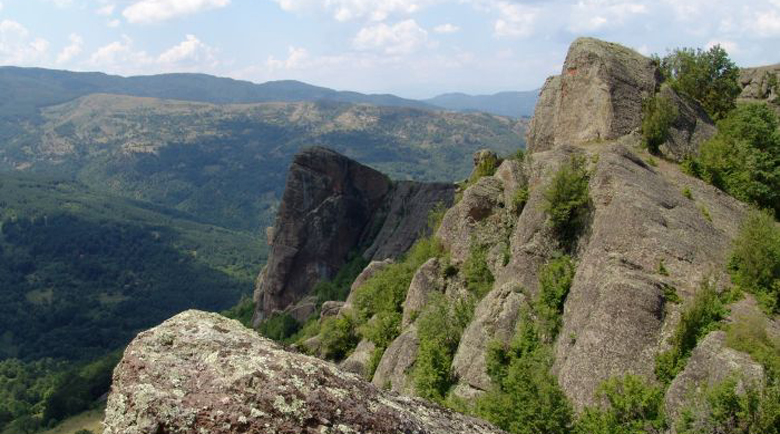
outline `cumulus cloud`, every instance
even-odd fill
[[[499,13],[500,17],[494,22],[494,34],[498,37],[526,37],[534,33],[534,28],[539,12],[537,8],[521,4],[505,1],[497,2],[495,6]]]
[[[43,59],[48,50],[49,44],[47,40],[37,37],[32,37],[26,27],[19,23],[11,20],[2,20],[0,23],[0,64],[23,65],[35,64]]]
[[[571,21],[569,28],[572,32],[586,32],[598,30],[611,25],[623,25],[628,20],[638,15],[648,14],[648,7],[644,4],[636,2],[629,2],[610,0],[581,0],[572,8]]]
[[[83,45],[83,38],[77,34],[74,33],[69,35],[70,44],[65,47],[58,55],[56,61],[57,64],[64,64],[70,62],[74,58],[79,55],[82,51]]]
[[[425,44],[429,34],[415,22],[412,18],[393,25],[389,25],[382,23],[367,27],[361,29],[353,40],[353,48],[360,50],[371,50],[380,51],[390,55],[395,55],[408,54],[415,51]]]
[[[755,32],[761,37],[775,37],[780,36],[780,15],[777,10],[771,10],[762,12],[756,14],[755,21]]]
[[[192,71],[200,72],[213,70],[219,63],[216,57],[216,50],[198,39],[195,35],[188,34],[183,41],[165,50],[157,56],[151,55],[144,50],[136,48],[133,40],[128,35],[122,35],[121,39],[101,47],[90,56],[89,64],[94,67],[115,73],[126,74]]]
[[[157,59],[157,63],[180,69],[190,69],[190,67],[211,66],[216,66],[215,50],[211,47],[202,42],[194,35],[189,34],[185,36],[185,40],[162,53]]]
[[[433,30],[437,33],[444,34],[449,34],[458,32],[460,29],[459,27],[450,23],[446,23],[435,27]]]
[[[230,0],[141,0],[134,3],[123,10],[122,15],[131,23],[147,24],[164,21],[178,17],[192,14],[206,10],[225,7],[230,4]]]
[[[111,28],[115,28],[119,26],[121,23],[122,22],[118,19],[112,19],[107,22],[106,25]]]
[[[347,21],[355,19],[365,18],[375,21],[382,21],[394,14],[412,14],[430,5],[446,2],[448,0],[274,0],[283,10],[296,12],[305,10],[318,9],[328,11],[337,21]]]

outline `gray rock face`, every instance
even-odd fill
[[[299,152],[292,163],[274,228],[268,234],[272,242],[267,265],[259,277],[255,290],[256,308],[254,322],[258,322],[275,311],[283,311],[307,295],[318,281],[332,277],[345,262],[349,253],[355,249],[366,248],[366,258],[382,259],[396,257],[405,252],[426,229],[428,212],[438,203],[450,206],[454,192],[454,185],[407,182],[393,183],[383,174],[327,149],[316,147]]]
[[[770,82],[772,74],[780,80],[780,64],[771,65],[751,68],[742,68],[740,71],[739,82],[742,87],[740,98],[750,100],[771,100],[777,97],[780,88],[771,89]]]
[[[643,100],[654,93],[659,82],[658,70],[651,60],[623,46],[590,38],[579,38],[571,44],[560,78],[548,79],[537,103],[536,111],[527,136],[528,149],[534,152],[546,150],[561,144],[615,139],[631,132],[641,125]]]
[[[481,300],[474,313],[474,318],[464,332],[454,358],[452,367],[462,387],[455,391],[457,395],[464,399],[469,399],[469,389],[480,391],[487,391],[490,387],[491,381],[486,372],[486,355],[489,344],[494,340],[509,344],[514,336],[519,313],[524,297],[513,284],[507,284],[492,291]]]
[[[406,330],[391,343],[385,351],[372,379],[372,384],[383,389],[388,389],[401,394],[410,395],[414,395],[414,386],[411,380],[411,375],[413,366],[416,359],[419,343],[416,326],[414,325],[406,328]]]
[[[653,378],[654,357],[658,350],[668,311],[680,306],[665,305],[657,268],[662,259],[669,272],[672,284],[683,299],[691,298],[711,271],[724,269],[729,248],[746,208],[733,199],[722,195],[714,188],[680,174],[678,168],[668,165],[653,169],[622,146],[613,146],[602,150],[590,182],[590,194],[594,208],[586,242],[580,248],[577,272],[564,309],[564,324],[556,346],[556,370],[561,386],[577,406],[592,404],[593,394],[598,384],[612,376],[634,373]],[[695,201],[685,198],[680,192],[688,186],[697,201],[707,204],[712,221],[707,219]]]
[[[689,358],[683,371],[677,375],[667,391],[665,398],[665,404],[671,420],[676,420],[682,407],[695,393],[699,393],[722,382],[734,374],[738,376],[741,382],[745,381],[754,385],[762,383],[764,374],[762,366],[754,361],[746,354],[734,350],[725,346],[725,333],[721,331],[715,331],[707,335],[696,347]]]
[[[432,292],[444,292],[446,285],[442,273],[440,261],[436,258],[431,258],[418,269],[411,282],[403,307],[402,329],[409,326],[426,305]]]
[[[211,434],[246,433],[407,433],[411,434],[494,433],[503,432],[486,423],[460,415],[429,403],[384,392],[354,375],[342,372],[332,364],[307,356],[290,353],[235,321],[210,313],[187,311],[136,337],[127,349],[115,371],[106,411],[104,434],[207,433]]]
[[[669,138],[665,144],[661,145],[660,150],[664,156],[675,161],[681,161],[687,156],[696,155],[701,144],[715,135],[717,131],[716,127],[703,108],[696,102],[688,98],[679,95],[665,84],[660,91],[661,96],[669,99],[678,109],[678,116],[669,129]]]
[[[375,348],[375,345],[371,342],[365,339],[363,339],[349,356],[349,357],[340,363],[340,368],[347,372],[354,373],[361,376],[361,378],[365,378],[368,376],[368,372],[367,368]]]
[[[343,308],[344,309],[350,308],[354,301],[356,290],[377,273],[395,261],[389,258],[381,261],[373,261],[369,263],[357,277],[351,286],[349,294],[347,299],[346,304]]]

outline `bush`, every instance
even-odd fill
[[[777,115],[765,104],[758,103],[741,105],[718,124],[718,133],[710,140],[702,144],[699,157],[696,161],[695,173],[706,181],[725,191],[740,200],[773,210],[776,217],[780,216],[780,136]]]
[[[242,323],[245,327],[252,328],[252,321],[255,306],[252,297],[248,295],[244,295],[235,306],[220,313],[224,316],[231,319],[235,319]]]
[[[469,256],[464,263],[462,269],[463,274],[466,281],[466,286],[470,293],[474,295],[478,300],[485,296],[492,288],[494,277],[487,263],[487,246],[473,246]]]
[[[550,226],[561,244],[567,250],[571,250],[575,244],[576,238],[581,230],[588,210],[589,194],[588,184],[589,178],[585,165],[585,158],[581,156],[572,156],[568,163],[564,164],[555,174],[550,184],[544,192],[544,211],[548,214]]]
[[[471,177],[470,181],[471,183],[475,182],[481,178],[487,176],[492,176],[497,169],[500,163],[499,159],[493,154],[489,152],[480,162],[476,167]]]
[[[747,218],[735,243],[729,266],[732,279],[737,286],[756,295],[757,299],[769,312],[780,313],[780,230],[771,216],[762,212],[754,211]]]
[[[473,315],[474,304],[471,298],[454,301],[439,293],[433,293],[426,309],[417,321],[418,326],[417,333],[419,341],[418,352],[413,371],[413,378],[417,394],[424,398],[442,403],[455,380],[451,371],[451,364],[460,341],[461,336]]]
[[[550,261],[539,271],[539,293],[535,308],[540,324],[540,332],[544,341],[551,343],[555,340],[562,324],[562,317],[564,302],[572,285],[576,269],[574,264],[569,256],[564,255]]]
[[[587,407],[576,424],[575,432],[582,434],[621,434],[658,433],[663,432],[668,427],[664,411],[664,392],[662,388],[654,385],[639,376],[629,374],[621,378],[612,378],[601,385],[597,392],[597,397],[603,402],[601,407]]]
[[[726,116],[735,106],[736,99],[741,92],[741,88],[738,83],[739,69],[731,60],[725,50],[717,45],[706,51],[699,49],[683,48],[674,50],[660,61],[662,72],[675,90],[688,95],[698,101],[705,109],[713,119],[720,119]]]
[[[728,312],[716,291],[709,283],[704,282],[694,298],[684,311],[672,337],[670,349],[660,354],[656,358],[655,374],[659,381],[668,385],[683,368],[699,339],[718,327],[718,322],[726,316]]]
[[[730,324],[726,330],[727,334],[726,345],[750,355],[752,359],[759,363],[764,367],[768,384],[775,384],[780,382],[780,339],[772,338],[767,332],[767,322],[764,318],[757,316],[739,316],[735,323]]]
[[[355,330],[355,323],[354,318],[350,315],[338,315],[338,316],[326,318],[321,325],[320,331],[322,351],[323,356],[327,359],[339,361],[347,357],[357,344],[359,340]]]
[[[352,284],[368,263],[368,260],[364,259],[361,254],[352,252],[349,256],[347,263],[342,266],[332,280],[324,280],[317,283],[312,292],[317,296],[318,305],[322,305],[325,301],[344,301],[349,294]]]
[[[670,127],[677,118],[679,114],[678,109],[670,99],[664,96],[658,95],[648,98],[643,104],[642,137],[642,142],[651,154],[657,154],[661,145],[667,141]]]
[[[262,321],[258,327],[258,332],[265,337],[277,341],[283,341],[288,339],[296,333],[301,327],[300,323],[287,313],[275,313],[268,318]]]
[[[573,419],[573,410],[565,395],[558,384],[556,377],[549,372],[552,362],[552,352],[550,347],[541,344],[530,315],[526,312],[521,320],[517,334],[508,349],[496,343],[491,345],[487,358],[487,368],[493,382],[493,388],[478,399],[475,410],[476,414],[510,433],[523,434],[549,433],[553,434],[570,432]]]
[[[517,188],[512,197],[511,209],[513,213],[517,216],[521,214],[529,198],[529,191],[527,186],[523,186]]]

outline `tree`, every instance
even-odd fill
[[[675,49],[660,61],[660,65],[665,77],[676,91],[684,93],[698,101],[713,118],[717,120],[725,117],[736,105],[736,99],[741,91],[738,81],[739,69],[729,57],[726,51],[718,44],[706,51],[700,49],[684,48]]]

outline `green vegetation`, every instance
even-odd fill
[[[777,116],[765,103],[742,104],[718,123],[718,134],[702,145],[699,158],[688,163],[689,170],[706,181],[725,191],[738,199],[773,211],[776,216],[780,216],[780,135]]]
[[[683,368],[698,341],[711,331],[719,327],[719,321],[726,317],[728,312],[723,303],[720,296],[709,282],[704,282],[693,299],[686,307],[671,339],[671,348],[659,354],[656,359],[655,374],[659,381],[668,385]]]
[[[220,313],[225,317],[237,320],[243,324],[246,328],[252,328],[252,321],[255,307],[254,302],[251,296],[249,294],[242,296],[238,303],[232,307]]]
[[[468,291],[479,300],[485,296],[492,288],[494,277],[487,263],[487,246],[481,245],[476,245],[471,248],[469,256],[463,264],[462,269]]]
[[[754,211],[747,218],[735,243],[729,266],[733,282],[740,288],[754,294],[764,308],[769,312],[780,313],[780,229],[771,216],[764,212]]]
[[[601,406],[589,407],[585,409],[577,423],[574,432],[581,434],[627,434],[658,433],[663,432],[667,427],[667,422],[664,410],[664,389],[649,382],[642,377],[629,374],[621,378],[613,378],[603,383],[597,391],[597,398],[603,402]]]
[[[659,61],[661,69],[668,82],[674,89],[691,97],[700,103],[714,120],[723,119],[735,106],[736,97],[741,93],[741,88],[738,83],[739,69],[721,46],[716,45],[706,51],[689,48],[677,48]]]
[[[455,380],[451,370],[452,362],[462,334],[472,317],[474,308],[474,300],[470,298],[452,301],[442,294],[433,293],[426,308],[417,321],[417,333],[419,341],[419,347],[413,373],[413,378],[417,394],[424,398],[442,403]]]
[[[572,260],[567,256],[560,256],[552,260],[540,270],[539,276],[540,291],[534,303],[522,313],[515,336],[508,347],[496,342],[492,343],[487,354],[487,372],[494,386],[479,400],[472,411],[511,433],[521,434],[540,433],[569,433],[574,420],[574,411],[550,370],[553,362],[552,345],[560,329],[563,304],[571,286],[575,270]]]
[[[317,297],[318,306],[327,301],[344,301],[349,294],[351,285],[369,262],[359,253],[352,253],[347,261],[347,263],[341,267],[336,275],[330,280],[325,280],[321,281],[314,287],[313,292]]]
[[[570,160],[561,167],[555,174],[550,184],[544,192],[544,210],[549,218],[549,224],[564,250],[570,251],[574,246],[577,237],[582,229],[587,215],[589,204],[589,191],[588,186],[589,178],[585,158],[581,156],[572,156]]]
[[[474,170],[471,176],[470,182],[473,183],[479,179],[486,176],[492,176],[500,165],[500,161],[493,153],[488,153],[479,163]]]
[[[0,433],[6,434],[33,433],[43,428],[51,426],[71,415],[81,412],[91,407],[97,399],[108,391],[114,366],[119,360],[121,353],[114,352],[93,362],[84,364],[71,364],[64,362],[56,362],[51,359],[43,359],[33,362],[23,362],[13,359],[0,361]]]
[[[679,420],[677,428],[680,434],[695,434],[705,432],[731,434],[780,434],[780,341],[770,338],[766,329],[767,324],[764,318],[756,316],[741,316],[726,329],[728,346],[748,354],[764,367],[765,378],[761,385],[749,379],[732,376],[721,383],[707,389],[701,394],[695,397],[683,411]]]
[[[301,324],[289,314],[285,312],[286,313],[277,313],[272,315],[260,323],[257,330],[262,336],[278,341],[286,341],[300,330]]]
[[[694,200],[692,193],[689,187],[687,187],[687,186],[683,188],[681,194],[686,198],[690,200]]]
[[[327,318],[321,324],[320,331],[322,350],[323,356],[328,359],[339,361],[347,357],[357,344],[359,340],[355,330],[355,319],[350,315],[340,315]]]
[[[513,193],[511,207],[512,212],[517,216],[521,214],[529,198],[529,190],[527,186],[517,187],[517,190]]]
[[[576,269],[575,265],[569,256],[564,255],[553,259],[542,268],[539,273],[539,292],[535,306],[540,336],[545,342],[553,343],[562,325],[562,317],[564,302],[572,285]]]
[[[647,99],[643,104],[642,135],[642,143],[648,150],[651,154],[657,154],[661,145],[667,141],[670,127],[677,118],[679,114],[678,109],[668,97],[657,94]]]

